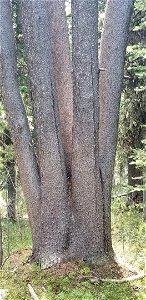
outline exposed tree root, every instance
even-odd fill
[[[39,299],[35,292],[33,288],[30,284],[28,284],[28,288],[31,295],[34,300],[39,300]]]
[[[123,283],[127,282],[134,281],[142,279],[146,277],[146,274],[138,274],[136,275],[120,279],[115,279],[105,278],[101,278],[97,276],[98,277],[94,276],[80,276],[78,277],[80,281],[81,280],[88,280],[92,283],[106,282],[109,283]]]

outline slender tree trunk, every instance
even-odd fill
[[[7,172],[7,183],[8,199],[7,212],[8,218],[11,222],[15,222],[16,220],[16,196],[15,177],[15,163],[14,159],[12,159],[6,161],[5,165]],[[2,156],[4,159],[5,160],[6,160],[6,156],[5,151],[6,153],[6,147],[12,145],[12,141],[10,131],[6,128],[5,127],[2,137],[3,149],[5,150]]]
[[[122,88],[123,73],[124,63],[124,59],[127,42],[129,25],[131,13],[132,12],[133,0],[108,0],[107,2],[102,36],[101,40],[100,55],[99,61],[101,70],[100,72],[99,88],[100,110],[100,127],[99,134],[100,156],[100,165],[102,177],[104,201],[104,226],[106,245],[106,250],[111,249],[111,215],[110,211],[111,207],[111,195],[113,174],[117,140],[118,122],[120,100]]]
[[[11,9],[10,0],[0,0],[1,16],[0,20],[1,34],[1,44],[0,63],[0,67],[2,74],[2,79],[3,95],[7,116],[8,121],[11,129],[12,139],[14,143],[15,150],[17,162],[19,168],[22,187],[25,196],[27,201],[28,211],[32,231],[33,247],[33,253],[36,257],[38,255],[39,247],[39,223],[40,201],[40,182],[36,160],[35,154],[34,153],[32,141],[28,125],[25,109],[20,95],[18,82],[17,79],[17,67],[15,51],[16,51],[14,42]]]
[[[142,175],[142,171],[137,168],[135,164],[131,164],[132,161],[133,163],[133,159],[132,158],[128,158],[128,185],[133,186],[137,185],[141,185],[142,183],[142,179],[133,179],[136,177],[141,177]]]
[[[99,112],[98,89],[98,1],[96,0],[91,1],[83,0],[73,0],[72,3],[73,41],[72,39],[73,47],[73,82],[74,86],[73,103],[74,112],[73,117],[73,150],[72,173],[72,186],[73,208],[73,228],[71,250],[71,256],[85,259],[86,260],[95,260],[104,254],[103,218],[103,205],[101,181],[99,168],[98,147],[98,132]]]
[[[146,188],[143,192],[143,196],[144,212],[144,221],[146,221]],[[144,165],[143,170],[143,184],[145,184],[146,186],[146,165]],[[142,137],[144,141],[145,140],[146,142],[146,127],[143,127]],[[145,118],[145,124],[143,125],[146,125],[146,103],[144,102],[144,98],[143,101],[144,114]],[[146,146],[145,148],[145,153],[146,151]]]
[[[8,178],[7,182],[8,196],[8,200],[7,213],[9,221],[14,222],[16,221],[16,192],[15,177],[16,173],[15,172],[15,161],[13,160],[7,162],[7,166]]]
[[[64,156],[61,137],[59,114],[58,101],[54,77],[53,60],[51,45],[51,39],[48,14],[48,5],[47,1],[41,0],[35,1],[31,0],[21,0],[21,8],[23,25],[23,29],[29,73],[30,81],[31,79],[31,91],[33,103],[37,137],[38,143],[38,148],[41,183],[41,263],[43,268],[61,262],[64,258],[66,250],[68,246],[68,232],[69,214],[68,205],[67,184],[67,180]]]
[[[142,179],[138,179],[138,177],[142,177],[142,170],[138,169],[136,165],[130,163],[134,160],[130,158],[128,158],[128,185],[132,187],[138,185],[142,185]],[[143,201],[143,192],[141,191],[135,191],[131,193],[130,192],[128,199],[126,203],[126,206],[136,203],[134,204],[139,203]]]
[[[48,0],[49,25],[51,32],[51,39],[53,59],[53,66],[55,77],[57,94],[59,101],[59,110],[61,129],[63,141],[63,147],[65,155],[65,162],[67,169],[67,174],[69,178],[71,175],[72,148],[72,135],[73,113],[73,91],[71,71],[72,71],[70,57],[69,42],[67,24],[66,16],[65,11],[65,0]]]
[[[143,199],[144,211],[143,209],[144,213],[144,221],[146,221],[146,188],[143,192]],[[143,184],[145,184],[146,186],[146,164],[143,168],[143,176],[144,176],[143,180]],[[144,126],[143,131],[143,139],[146,140],[146,129]],[[146,104],[145,106],[145,117],[146,115]]]
[[[1,213],[0,216],[0,268],[1,268],[3,260],[3,255],[2,242],[2,231],[1,218]]]

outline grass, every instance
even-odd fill
[[[22,220],[18,223],[16,223],[8,222],[5,218],[2,223],[3,241],[3,247],[4,259],[10,255],[10,253],[18,251],[25,249],[30,248],[32,243],[31,236],[31,231],[28,222],[28,220]]]
[[[146,225],[143,219],[143,211],[139,210],[142,208],[142,204],[137,205],[137,207],[132,206],[126,209],[125,203],[125,199],[121,198],[118,198],[112,202],[112,230],[113,244],[114,250],[117,254],[119,256],[127,260],[130,264],[139,269],[145,270],[146,245],[145,234],[146,229]]]
[[[33,300],[28,289],[28,283],[31,284],[40,300],[103,300],[142,300],[146,299],[144,291],[145,285],[146,283],[142,280],[132,283],[103,283],[101,282],[92,284],[89,280],[83,281],[79,280],[79,275],[88,275],[92,274],[93,269],[87,265],[79,264],[71,264],[56,268],[47,270],[40,270],[39,266],[35,264],[30,264],[27,259],[31,253],[31,235],[27,220],[21,220],[19,224],[8,223],[7,220],[3,220],[2,224],[3,230],[3,242],[4,258],[10,254],[10,257],[5,262],[3,270],[0,271],[0,289],[8,289],[8,293],[7,300]],[[140,215],[134,210],[123,214],[120,202],[119,206],[113,207],[113,232],[115,249],[118,249],[120,243],[121,251],[123,251],[123,240],[125,249],[128,249],[128,244],[133,245],[131,256],[133,261],[137,254],[138,253],[142,253],[143,235],[143,229]],[[108,268],[96,269],[96,273],[101,277],[105,277],[110,278],[114,276],[118,278],[120,269],[116,267],[109,266]],[[127,277],[126,272],[123,276]],[[120,273],[120,277],[122,277],[122,273]]]
[[[19,300],[17,299],[27,300],[32,299],[29,293],[28,288],[28,282],[32,285],[38,296],[40,300],[75,300],[79,299],[84,300],[103,300],[101,299],[110,300],[142,300],[146,299],[144,293],[145,292],[135,292],[137,285],[132,285],[129,283],[107,283],[93,284],[88,281],[79,281],[78,277],[78,273],[74,272],[70,272],[65,275],[54,275],[47,271],[40,271],[39,267],[35,265],[31,265],[31,266],[27,264],[20,267],[17,271],[13,272],[1,271],[0,276],[0,288],[8,288],[9,294],[6,300]]]

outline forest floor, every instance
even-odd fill
[[[132,281],[122,282],[126,278],[132,277],[140,273],[146,273],[144,260],[146,256],[145,241],[145,232],[146,228],[143,220],[143,216],[138,208],[131,207],[129,211],[125,210],[125,200],[120,198],[113,202],[112,213],[112,228],[113,246],[119,263],[111,262],[101,267],[89,266],[82,263],[68,263],[46,270],[41,270],[39,265],[34,263],[30,263],[29,258],[31,255],[31,245],[32,245],[30,228],[28,224],[28,220],[23,217],[19,219],[17,223],[11,223],[5,218],[2,220],[4,264],[2,270],[0,270],[0,300],[33,300],[30,290],[36,293],[37,297],[36,300],[125,300],[146,300],[146,278]],[[115,279],[120,282],[111,281],[111,279]],[[8,294],[5,298],[1,295]],[[103,279],[109,279],[105,282]]]
[[[1,296],[0,300],[4,299],[10,300],[28,300],[33,298],[29,290],[31,286],[38,297],[39,300],[78,300],[76,299],[87,300],[142,300],[146,299],[146,283],[144,279],[124,282],[120,282],[123,278],[136,275],[136,272],[131,271],[115,262],[109,263],[101,267],[90,267],[82,263],[66,263],[54,268],[50,268],[47,270],[40,270],[39,266],[33,263],[30,263],[28,258],[30,257],[31,253],[30,249],[13,252],[5,262],[3,269],[0,272],[0,289],[5,289],[7,294],[6,299]],[[118,279],[119,282],[111,282],[110,279]],[[109,279],[108,283],[101,280],[107,278]]]

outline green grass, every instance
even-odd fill
[[[28,289],[28,282],[32,285],[40,300],[103,300],[146,300],[146,298],[143,287],[145,280],[132,283],[104,283],[94,284],[89,281],[80,281],[78,278],[79,273],[86,276],[91,274],[90,267],[85,265],[80,266],[79,272],[71,272],[65,276],[54,275],[49,272],[51,271],[43,271],[35,264],[26,263],[26,259],[30,252],[23,250],[31,248],[31,233],[27,220],[21,220],[20,224],[7,223],[7,220],[3,220],[2,224],[3,230],[3,244],[4,258],[8,256],[8,252],[13,253],[4,265],[4,270],[0,271],[0,288],[8,289],[9,292],[7,300],[33,300]],[[131,254],[132,258],[136,257],[137,253],[142,253],[143,239],[143,225],[141,222],[141,216],[137,211],[131,210],[123,214],[121,207],[121,199],[120,203],[113,208],[113,233],[115,237],[114,242],[117,247],[120,243],[122,250],[123,243],[123,239],[125,244],[124,247],[130,246]],[[110,274],[106,274],[108,278]]]
[[[3,241],[3,250],[4,258],[8,256],[9,256],[9,254],[16,251],[25,249],[30,248],[32,243],[31,236],[31,231],[27,220],[21,220],[20,223],[16,223],[8,222],[5,218],[2,222]]]
[[[83,282],[79,282],[77,274],[70,273],[65,276],[55,276],[51,275],[45,271],[40,271],[39,267],[34,265],[31,270],[27,270],[27,267],[20,269],[13,273],[1,271],[0,276],[0,288],[8,288],[9,294],[6,300],[27,300],[32,299],[29,293],[28,288],[28,282],[32,285],[38,296],[40,300],[75,300],[79,299],[84,300],[103,300],[101,299],[110,300],[142,300],[146,299],[143,292],[140,293],[134,292],[134,286],[130,285],[130,283],[107,283],[93,284],[88,281]]]
[[[122,257],[135,267],[143,270],[145,267],[146,245],[145,240],[145,234],[146,226],[143,219],[143,212],[139,210],[142,208],[142,204],[137,205],[137,207],[131,206],[126,211],[125,199],[121,198],[118,198],[113,201],[112,206],[112,238],[114,250],[118,255],[118,256]]]

